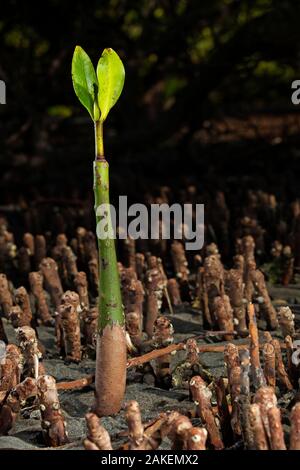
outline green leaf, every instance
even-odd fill
[[[112,48],[108,48],[103,51],[97,66],[97,74],[99,86],[98,93],[98,102],[101,114],[100,118],[101,122],[105,120],[110,110],[115,104],[120,96],[123,88],[125,77],[125,72],[123,64],[117,53]]]
[[[92,119],[94,119],[94,108],[95,96],[97,92],[98,87],[98,83],[94,67],[88,55],[80,46],[76,46],[73,56],[72,63],[72,78],[74,90],[79,100],[82,104],[88,111]]]

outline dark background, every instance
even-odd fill
[[[298,172],[300,164],[299,132],[300,124],[299,108],[291,103],[291,82],[300,78],[300,2],[279,0],[110,0],[25,2],[9,0],[1,3],[0,34],[0,78],[6,81],[8,104],[0,106],[1,136],[0,140],[1,206],[5,213],[37,201],[45,201],[57,203],[92,204],[92,162],[94,150],[93,124],[74,94],[70,70],[74,46],[79,43],[89,54],[96,65],[104,47],[113,47],[125,63],[126,79],[123,94],[105,123],[105,153],[111,164],[112,191],[114,195],[127,194],[134,200],[140,199],[145,192],[155,192],[160,184],[167,184],[178,190],[191,182],[196,185],[200,193],[224,189],[230,204],[240,204],[246,188],[261,188],[288,202],[299,196]]]

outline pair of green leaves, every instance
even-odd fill
[[[111,48],[104,49],[97,66],[96,73],[92,63],[88,55],[80,46],[76,46],[72,61],[72,77],[74,90],[79,100],[88,111],[91,117],[94,121],[98,121],[99,119],[103,122],[106,118],[110,110],[116,103],[121,94],[123,88],[125,77],[125,72],[123,64],[117,53]]]

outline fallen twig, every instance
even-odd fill
[[[175,351],[184,350],[186,347],[186,342],[179,342],[181,343],[176,343],[161,349],[157,349],[149,352],[141,356],[131,358],[127,362],[127,368],[134,367],[138,366],[151,361],[160,357],[166,354],[169,354]],[[225,344],[220,345],[214,344],[206,344],[202,345],[199,345],[199,353],[217,352],[224,353]],[[246,343],[235,344],[238,350],[249,349],[249,341]],[[286,348],[285,343],[280,343],[282,348]],[[265,343],[261,343],[259,347],[262,349]],[[228,335],[228,332],[224,333]],[[191,339],[190,337],[186,340]]]
[[[94,374],[93,374],[88,375],[88,376],[71,381],[60,382],[56,384],[57,391],[58,390],[63,390],[61,391],[67,390],[80,389],[92,384],[94,382],[95,376]]]

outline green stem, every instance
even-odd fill
[[[95,148],[96,158],[99,157],[104,157],[104,149],[103,130],[103,121],[99,120],[97,122],[96,120],[94,124],[95,130]]]
[[[113,237],[113,231],[109,201],[109,167],[108,163],[104,157],[96,155],[96,159],[94,162],[94,184],[95,206],[95,213],[101,204],[106,204],[106,224],[105,229],[112,235],[108,238],[99,237],[99,232],[97,230],[99,257],[99,297],[98,306],[99,310],[98,323],[98,332],[101,333],[105,326],[117,324],[123,326],[124,324],[124,314],[121,297],[119,274],[118,269],[115,245],[115,241]],[[96,215],[97,228],[102,216]]]

